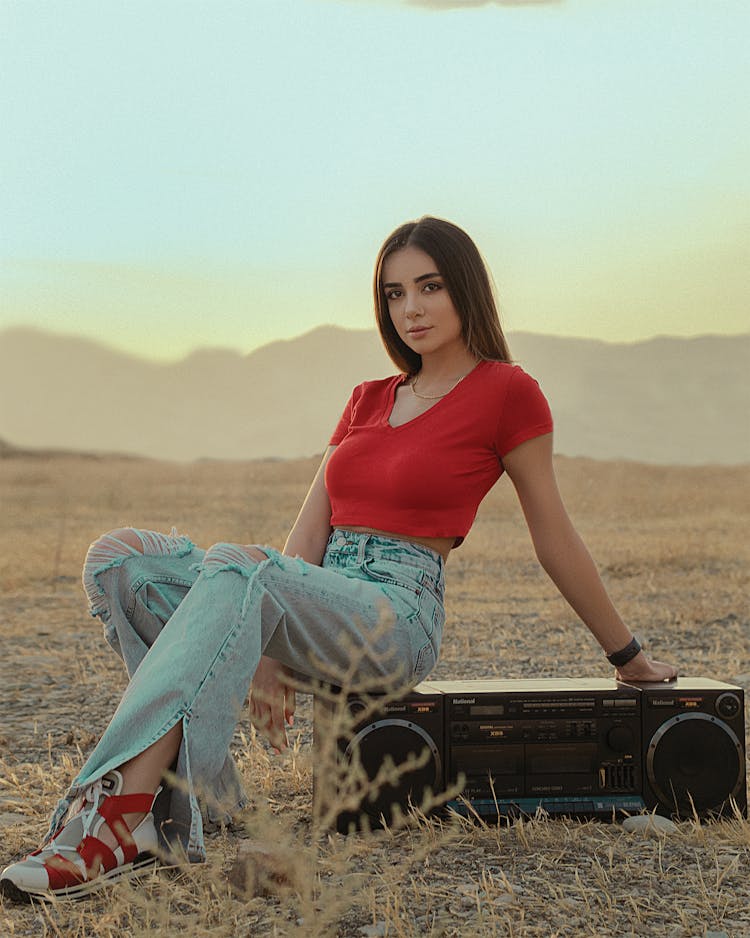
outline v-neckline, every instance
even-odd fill
[[[409,426],[425,417],[458,391],[482,364],[484,360],[480,360],[475,366],[444,395],[433,403],[430,407],[403,423],[394,426],[390,421],[395,403],[397,390],[408,380],[409,375],[401,375],[391,383],[387,400],[382,424],[393,431],[399,430]]]

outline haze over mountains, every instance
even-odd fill
[[[215,459],[298,458],[322,452],[354,384],[395,373],[375,331],[324,326],[291,340],[273,342],[246,355],[230,350],[203,350],[173,364],[157,364],[121,353],[85,339],[18,327],[0,332],[0,438],[13,446],[118,452],[178,460]],[[632,345],[516,332],[508,336],[514,360],[537,378],[550,401],[556,425],[556,452],[570,456],[686,464],[750,462],[750,336],[662,337]]]

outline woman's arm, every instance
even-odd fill
[[[252,681],[250,700],[250,709],[252,721],[278,749],[285,748],[288,744],[284,724],[291,726],[296,705],[295,690],[286,681],[287,670],[276,660],[266,656],[262,656]],[[286,555],[299,556],[308,562],[321,565],[330,531],[331,508],[324,480],[325,466],[335,447],[330,445],[326,451],[286,542],[283,551]]]
[[[324,479],[325,467],[336,446],[329,446],[326,451],[284,546],[283,554],[302,557],[306,561],[317,565],[321,564],[330,533],[331,507]]]
[[[607,593],[592,559],[566,512],[557,486],[552,459],[552,433],[521,443],[503,458],[503,464],[516,489],[539,561],[564,597],[584,622],[607,654],[622,650],[632,639],[632,634],[618,614]],[[616,671],[623,680],[658,681],[673,679],[678,671],[671,665],[649,660],[642,651]]]

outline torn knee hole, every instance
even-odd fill
[[[227,543],[219,543],[210,547],[203,560],[203,567],[216,570],[221,568],[246,570],[251,569],[269,558],[267,554],[253,545],[242,545]]]
[[[101,536],[90,548],[96,558],[113,558],[121,556],[131,556],[138,553],[153,556],[183,556],[193,550],[193,544],[187,536],[178,534],[175,527],[170,534],[147,530],[132,528],[115,529]]]
[[[107,541],[114,547],[117,546],[111,542],[120,542],[126,544],[141,553],[145,552],[142,538],[136,530],[132,528],[119,528],[111,531],[106,534],[100,539],[102,542]]]
[[[90,546],[86,556],[82,577],[84,590],[88,598],[91,614],[95,616],[108,614],[108,604],[103,590],[96,581],[99,575],[112,568],[120,565],[129,557],[143,553],[143,545],[135,530],[122,528],[104,534]]]
[[[102,599],[104,592],[97,582],[98,577],[111,568],[120,566],[129,558],[140,555],[169,556],[182,557],[194,549],[189,537],[178,535],[174,527],[171,534],[131,528],[117,528],[101,536],[90,547],[86,556],[83,573],[83,585],[91,606],[92,615],[98,615],[106,608],[106,604]]]
[[[254,560],[257,562],[262,562],[268,559],[268,555],[255,546],[248,545],[243,547],[243,550]]]

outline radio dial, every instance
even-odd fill
[[[632,730],[626,726],[614,726],[607,732],[607,742],[610,748],[616,752],[625,752],[633,748],[634,738]]]

